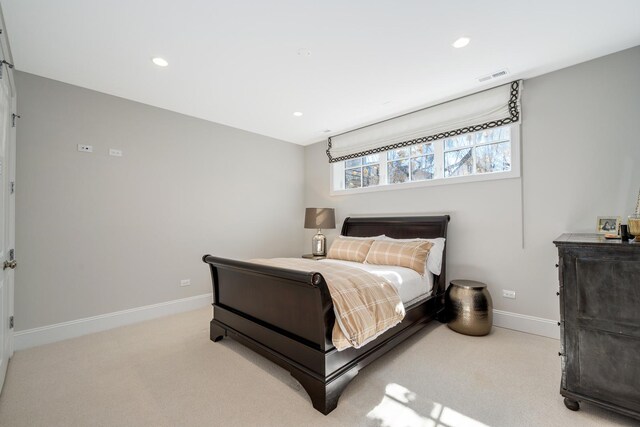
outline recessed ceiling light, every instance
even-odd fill
[[[168,60],[167,62],[164,58],[158,57],[154,57],[153,59],[152,57],[152,62],[156,65],[160,67],[164,67],[168,66]]]
[[[470,38],[468,37],[460,37],[451,45],[456,48],[460,48],[464,47],[468,45],[470,41]]]
[[[329,133],[332,131],[330,129],[326,129],[321,132],[325,133]]]
[[[304,114],[301,112],[297,111],[292,114],[297,117],[300,117]]]

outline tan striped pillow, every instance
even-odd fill
[[[385,265],[392,265],[410,268],[424,275],[426,262],[429,255],[429,251],[433,244],[427,241],[403,242],[396,242],[379,240],[373,242],[368,254],[365,262],[370,264]]]
[[[374,240],[370,240],[361,238],[352,238],[339,236],[339,238],[335,239],[327,254],[327,258],[334,259],[358,262],[364,262],[371,246]]]

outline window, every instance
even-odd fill
[[[380,173],[379,154],[376,154],[345,161],[344,164],[345,170],[344,174],[345,188],[349,189],[356,188],[374,186],[379,185],[380,181]]]
[[[464,176],[492,172],[502,172],[511,170],[511,127],[489,129],[475,133],[444,139],[444,177]]]
[[[332,184],[332,193],[371,191],[396,188],[406,188],[407,186],[434,185],[481,180],[515,177],[519,176],[519,158],[518,125],[510,125],[442,139],[422,144],[412,145],[331,164]]]
[[[387,151],[387,169],[388,183],[395,184],[413,181],[419,181],[434,178],[434,154],[433,143],[425,144],[415,145],[394,150]]]

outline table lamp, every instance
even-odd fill
[[[335,210],[332,208],[306,208],[305,215],[305,223],[304,227],[307,229],[318,229],[317,233],[312,240],[312,254],[315,256],[322,256],[326,255],[326,237],[321,233],[321,229],[335,229]]]

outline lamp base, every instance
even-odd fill
[[[312,254],[316,256],[326,256],[326,237],[322,234],[320,229],[318,229],[318,233],[312,237]]]

